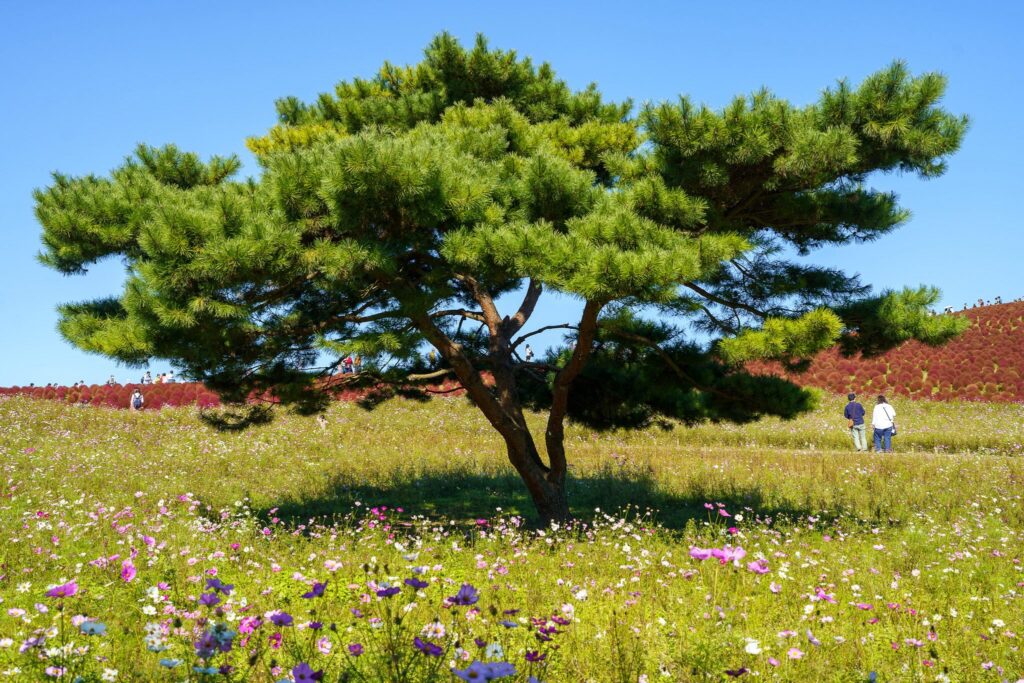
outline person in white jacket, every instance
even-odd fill
[[[895,421],[896,411],[887,401],[885,395],[879,395],[872,414],[873,439],[875,452],[892,452],[891,440],[896,428]]]

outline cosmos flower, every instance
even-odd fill
[[[479,596],[478,592],[471,584],[463,583],[456,595],[450,598],[451,602],[456,605],[467,606],[472,605],[478,602]]]
[[[425,655],[430,656],[438,657],[443,653],[443,649],[439,646],[429,641],[424,641],[418,636],[414,638],[413,645]]]
[[[310,591],[303,594],[302,597],[306,599],[312,599],[322,597],[326,588],[328,581],[321,582],[314,582]]]
[[[78,591],[77,581],[73,580],[64,584],[53,587],[45,593],[45,597],[57,598],[61,598],[74,596]]]
[[[292,673],[295,683],[314,683],[323,679],[324,673],[321,669],[315,671],[306,663],[304,662],[299,664],[292,669]]]

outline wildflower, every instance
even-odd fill
[[[782,588],[781,584],[776,582],[772,582],[769,587],[772,593],[777,594],[781,592]]]
[[[507,662],[496,662],[486,663],[478,661],[473,661],[468,668],[464,670],[452,669],[452,673],[459,678],[465,681],[489,681],[516,675],[516,671],[514,666]]]
[[[479,595],[476,589],[471,585],[467,583],[463,583],[456,595],[450,598],[451,602],[456,605],[468,606],[478,603]]]
[[[117,669],[104,668],[104,671],[100,679],[105,682],[111,682],[116,681],[118,673]]]
[[[873,609],[873,605],[868,603],[862,603],[857,603],[856,606],[858,609],[865,610],[871,610]]]
[[[225,595],[230,595],[234,587],[234,584],[225,584],[216,578],[208,578],[206,581],[207,588],[217,592],[223,593]]]
[[[120,576],[123,581],[130,582],[136,577],[137,572],[135,567],[131,560],[124,560],[122,563],[122,567]]]
[[[421,651],[424,655],[438,657],[442,654],[443,651],[441,647],[428,641],[423,641],[420,637],[415,637],[413,643],[416,648]]]
[[[159,661],[160,666],[171,669],[176,667],[181,664],[181,659],[164,658]]]
[[[744,649],[747,654],[756,655],[761,653],[762,651],[761,647],[759,643],[756,639],[746,638],[745,641],[745,645]]]
[[[358,643],[349,644],[347,648],[350,655],[358,657],[363,654],[364,648],[362,644]]]
[[[693,558],[702,561],[710,558],[712,551],[709,549],[705,549],[694,546],[691,546],[689,550],[689,555]]]
[[[318,652],[324,655],[329,655],[333,647],[333,643],[328,637],[324,636],[317,640],[316,644],[316,648]]]
[[[748,672],[749,671],[746,667],[742,667],[735,670],[726,670],[725,672],[727,676],[734,677],[739,677]]]
[[[216,605],[220,602],[220,598],[214,593],[203,593],[199,599],[199,603],[203,605],[208,607],[212,607]]]
[[[85,635],[96,635],[101,636],[105,634],[106,630],[106,625],[97,621],[85,621],[79,627],[80,631]]]
[[[526,661],[531,663],[538,662],[542,661],[546,659],[546,654],[537,651],[533,651],[527,650],[525,656]]]
[[[75,595],[78,591],[78,586],[75,580],[73,580],[64,584],[53,587],[45,593],[45,597],[57,598],[70,597]]]
[[[802,658],[805,654],[798,648],[794,647],[787,650],[787,656],[791,659],[797,660]]]
[[[327,581],[321,582],[314,582],[310,591],[302,595],[303,598],[310,599],[322,597],[326,588]]]
[[[762,559],[759,559],[754,561],[747,564],[747,569],[752,572],[758,574],[765,574],[769,572],[769,569],[766,561]]]
[[[817,639],[809,629],[808,629],[806,633],[808,641],[815,646],[820,646],[821,644],[820,640]]]
[[[404,579],[404,584],[411,587],[415,590],[419,590],[427,587],[430,584],[415,577]]]
[[[299,664],[292,669],[292,673],[295,683],[311,683],[322,680],[324,675],[322,670],[315,671],[305,662]]]
[[[444,625],[438,621],[433,621],[424,626],[420,633],[425,637],[432,638],[443,638],[446,634],[446,630]]]
[[[396,586],[394,587],[387,587],[382,589],[376,590],[376,595],[381,598],[387,598],[395,595],[399,593],[401,589]]]
[[[270,616],[270,621],[275,625],[280,627],[283,626],[290,626],[293,622],[293,617],[286,612],[278,611]]]
[[[484,656],[488,659],[497,660],[504,659],[504,653],[500,644],[496,642],[491,642],[485,649]]]
[[[779,660],[773,657],[769,657],[768,662],[771,666],[776,667],[780,664]]]

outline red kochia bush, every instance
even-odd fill
[[[1019,380],[1024,373],[1024,301],[969,310],[958,314],[967,316],[974,323],[962,336],[942,347],[931,347],[915,342],[908,342],[878,358],[844,358],[836,348],[817,354],[806,373],[788,373],[777,363],[759,362],[748,364],[748,370],[757,374],[773,374],[786,377],[799,384],[818,387],[840,394],[850,390],[867,394],[886,393],[938,400],[974,400],[1024,402],[1024,381]],[[922,370],[927,370],[927,378],[923,377]],[[933,393],[932,387],[938,387],[939,391]]]

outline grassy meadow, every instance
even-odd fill
[[[896,402],[900,431],[893,456],[851,453],[838,398],[797,420],[602,433],[570,429],[571,501],[581,521],[571,528],[535,529],[528,500],[493,431],[461,398],[421,403],[395,400],[369,413],[351,402],[334,405],[323,421],[288,416],[242,433],[218,433],[199,421],[193,408],[136,413],[11,397],[0,402],[0,679],[91,681],[615,681],[1015,681],[1024,676],[1024,458],[1024,406],[1016,404]]]

